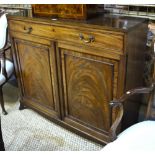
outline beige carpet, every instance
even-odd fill
[[[23,111],[18,110],[19,105],[18,98],[18,89],[10,84],[6,84],[4,88],[4,92],[5,106],[8,113],[8,115],[1,115],[1,118],[3,137],[5,145],[6,151],[68,151],[66,150],[73,151],[98,151],[100,150],[104,147],[100,145],[83,138],[59,126],[44,118],[37,113],[30,109],[21,110]]]

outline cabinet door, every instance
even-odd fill
[[[111,109],[109,103],[112,99],[116,97],[117,84],[118,78],[118,61],[112,60],[107,58],[95,56],[94,55],[81,53],[77,51],[72,51],[68,49],[59,48],[60,63],[61,69],[60,69],[62,77],[63,85],[63,91],[64,101],[62,107],[64,115],[63,118],[66,123],[80,130],[96,137],[100,139],[105,139],[104,135],[108,133],[111,123]]]
[[[37,110],[42,113],[46,114],[50,117],[59,117],[59,102],[58,97],[57,82],[57,78],[55,60],[55,51],[54,44],[48,45],[41,44],[37,42],[34,42],[26,40],[18,39],[13,39],[15,48],[14,53],[17,64],[16,70],[17,70],[18,79],[20,80],[21,98],[21,102]]]

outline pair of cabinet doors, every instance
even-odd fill
[[[92,49],[86,48],[81,49],[70,44],[56,42],[35,37],[26,37],[16,34],[16,36],[12,38],[13,46],[14,44],[13,54],[18,81],[20,89],[20,98],[21,104],[27,105],[29,107],[35,109],[39,112],[51,118],[57,119],[74,128],[99,139],[106,141],[108,132],[111,125],[111,109],[109,105],[110,101],[117,96],[118,71],[119,61],[101,56],[97,56],[91,53]]]

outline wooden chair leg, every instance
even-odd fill
[[[5,151],[4,143],[2,134],[1,125],[1,119],[0,122],[0,151]]]
[[[0,87],[0,102],[2,110],[2,112],[5,116],[6,115],[8,114],[5,109],[4,105],[4,101],[3,96],[2,87]]]

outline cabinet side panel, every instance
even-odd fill
[[[127,62],[126,66],[127,70],[126,75],[126,80],[125,91],[139,87],[143,87],[144,85],[144,79],[143,79],[145,60],[146,45],[147,33],[147,23],[143,23],[137,27],[127,34],[126,39],[126,44]],[[128,100],[128,103],[124,105],[125,112],[124,113],[123,129],[127,128],[128,126],[132,125],[138,121],[138,117],[139,107],[141,103],[141,95],[137,95],[137,96],[131,98],[129,102]]]

